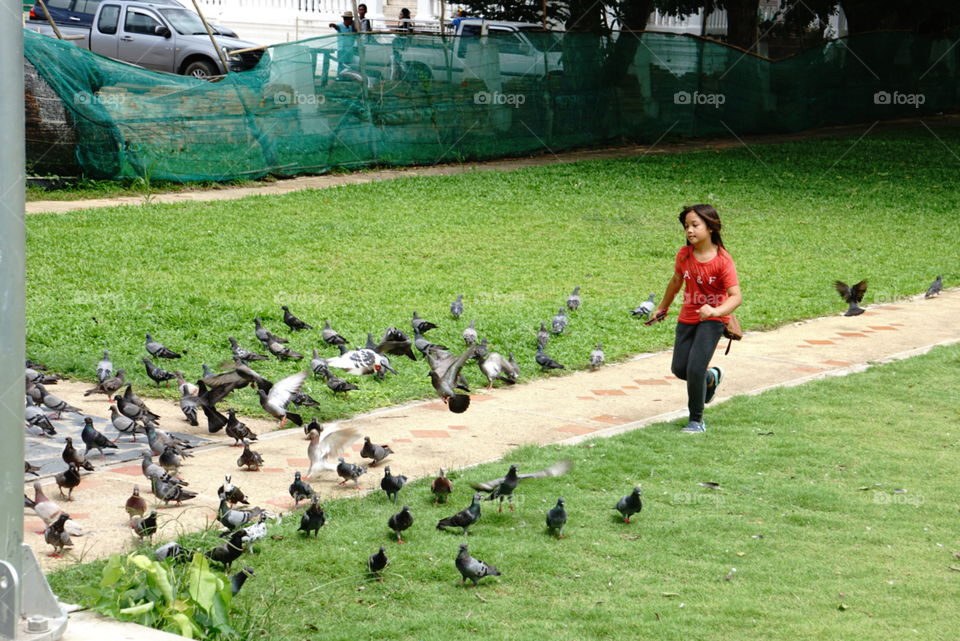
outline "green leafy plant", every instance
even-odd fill
[[[229,579],[223,574],[211,570],[207,559],[202,554],[196,553],[187,567],[183,570],[153,560],[142,554],[136,553],[122,557],[114,554],[105,564],[98,587],[86,587],[81,589],[87,605],[96,611],[122,621],[131,621],[193,639],[235,639],[239,634],[229,625],[229,612],[232,595]]]

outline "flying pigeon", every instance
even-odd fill
[[[444,468],[440,468],[438,477],[434,479],[431,485],[431,491],[434,496],[434,504],[446,503],[449,496],[452,492],[453,488],[452,482],[448,479]]]
[[[388,445],[380,445],[372,443],[369,436],[364,437],[364,444],[359,453],[361,458],[371,459],[370,467],[374,467],[388,456],[394,453]]]
[[[567,308],[572,311],[577,311],[581,303],[581,298],[579,294],[580,286],[576,286],[568,297],[566,301]]]
[[[238,458],[237,460],[237,464],[241,469],[245,468],[250,471],[259,471],[264,462],[262,456],[257,452],[251,449],[249,445],[246,441],[243,441],[244,450]]]
[[[480,483],[470,483],[474,490],[485,492],[491,492],[487,500],[500,499],[500,507],[502,511],[502,502],[504,497],[508,497],[512,510],[512,492],[520,481],[526,479],[555,477],[563,474],[570,470],[573,464],[568,460],[562,460],[547,468],[533,473],[523,474],[518,474],[516,464],[511,465],[506,476]]]
[[[355,488],[359,490],[359,477],[366,472],[366,468],[361,466],[346,462],[344,457],[339,457],[336,469],[337,474],[343,480],[337,485],[343,485],[349,480],[355,481]]]
[[[392,476],[390,466],[386,466],[384,469],[385,474],[381,481],[380,486],[384,491],[392,502],[396,503],[398,493],[407,481],[407,477],[402,475]]]
[[[563,308],[561,307],[556,315],[552,318],[551,325],[551,330],[553,334],[558,335],[563,333],[568,323],[568,319]]]
[[[848,309],[843,316],[853,316],[862,314],[865,310],[858,305],[862,300],[867,288],[867,281],[863,280],[850,287],[842,281],[837,280],[834,284],[837,291],[840,295],[848,304]]]
[[[337,470],[339,475],[339,464],[332,462],[361,435],[355,427],[348,426],[335,430],[327,430],[322,434],[315,430],[311,430],[308,435],[311,441],[308,447],[308,457],[310,461],[310,467],[304,479],[313,479],[324,470]],[[365,467],[353,466],[358,468],[365,471]],[[348,477],[354,480],[358,477]],[[337,459],[342,462],[343,458]]]
[[[117,445],[110,441],[105,435],[100,432],[93,426],[93,420],[89,417],[84,417],[84,426],[81,433],[81,438],[85,445],[84,457],[88,454],[91,449],[97,449],[100,453],[102,458],[105,459],[103,448],[113,449],[117,449]]]
[[[338,356],[327,360],[327,366],[345,370],[348,373],[356,375],[368,375],[372,374],[383,379],[386,370],[396,374],[396,370],[391,367],[387,357],[371,349],[363,348],[356,350],[345,350]]]
[[[111,377],[113,373],[113,365],[109,355],[109,350],[103,350],[103,356],[97,365],[97,378],[98,382],[102,382]]]
[[[308,375],[308,371],[300,371],[292,375],[286,377],[274,384],[270,390],[269,394],[262,389],[258,389],[261,406],[267,413],[281,420],[279,428],[283,428],[288,418],[298,426],[302,426],[303,422],[299,414],[287,411],[286,407],[293,397],[300,389]]]
[[[401,535],[402,532],[410,528],[413,524],[413,517],[409,510],[409,506],[404,505],[400,512],[390,516],[388,520],[388,527],[396,533],[398,545],[403,543]]]
[[[452,412],[459,413],[465,412],[470,403],[470,395],[457,393],[454,389],[465,387],[460,374],[462,368],[468,359],[474,356],[477,346],[469,346],[459,357],[444,351],[436,354],[427,354],[427,359],[431,367],[430,376],[434,389]]]
[[[337,345],[345,345],[349,342],[336,331],[332,329],[331,325],[329,320],[326,320],[324,327],[321,332],[322,339],[328,344],[336,346]]]
[[[646,301],[644,301],[631,311],[632,316],[639,316],[645,319],[649,319],[655,308],[654,300],[655,298],[655,294],[651,293]]]
[[[389,561],[385,553],[385,548],[381,546],[378,552],[370,556],[368,560],[368,568],[371,573],[378,576],[382,581],[382,577],[379,577],[380,573],[385,569],[389,562]]]
[[[302,516],[298,530],[304,532],[308,537],[312,531],[315,539],[319,530],[325,523],[325,514],[318,502],[318,497],[314,496],[311,500],[311,505],[307,508]]]
[[[464,342],[467,347],[476,343],[478,339],[478,335],[475,326],[475,319],[472,319],[469,324],[468,327],[463,330],[462,335]]]
[[[564,365],[561,364],[553,359],[545,353],[542,347],[538,346],[535,359],[542,369],[564,369]]]
[[[639,513],[642,509],[642,489],[637,485],[631,494],[621,497],[614,508],[623,516],[625,523],[630,523],[630,516],[634,514]]]
[[[185,380],[184,374],[179,370],[173,371],[177,381],[177,388],[181,395],[182,396],[196,396],[199,392],[199,387],[196,385]]]
[[[281,308],[284,312],[283,317],[283,322],[293,331],[310,330],[314,329],[312,326],[298,318],[290,312],[288,306],[282,304]]]
[[[518,469],[517,465],[513,463],[510,467],[505,477],[499,480],[499,483],[491,482],[488,484],[493,486],[491,493],[486,500],[492,500],[499,499],[498,513],[502,511],[502,504],[505,496],[508,500],[509,509],[513,512],[514,508],[512,502],[513,491],[515,490],[519,482]],[[478,489],[475,484],[474,489]]]
[[[461,575],[461,585],[468,579],[472,580],[474,586],[476,586],[481,578],[488,576],[500,576],[501,574],[497,568],[489,565],[471,556],[468,552],[468,545],[462,542],[459,547],[459,552],[454,563]]]
[[[595,369],[599,368],[604,363],[605,359],[602,343],[598,343],[595,349],[591,352],[590,357],[590,368]]]
[[[181,358],[181,354],[172,351],[159,342],[153,339],[151,334],[147,333],[145,346],[148,353],[152,356],[159,358],[176,359]]]
[[[413,311],[411,323],[412,327],[416,333],[424,334],[428,331],[437,327],[434,323],[421,319],[418,315],[416,311]]]
[[[459,319],[462,314],[463,314],[464,308],[462,300],[463,298],[463,294],[458,294],[455,300],[451,303],[450,308],[450,312],[454,319]]]
[[[938,275],[928,288],[924,295],[925,298],[930,298],[935,296],[939,294],[942,290],[942,275]]]
[[[443,530],[448,527],[458,527],[462,529],[462,534],[466,535],[470,526],[474,524],[480,517],[481,513],[480,502],[482,499],[482,494],[475,494],[469,507],[447,518],[440,519],[436,527],[439,530]]]
[[[405,356],[412,360],[417,360],[412,348],[412,341],[404,332],[395,327],[389,327],[385,331],[380,343],[373,347],[374,351],[380,354],[387,354]]]
[[[567,520],[567,514],[565,508],[565,502],[563,498],[558,498],[556,506],[550,509],[546,515],[546,524],[550,533],[556,533],[556,538],[564,538],[563,529]]]
[[[312,499],[315,495],[313,488],[308,484],[302,480],[300,471],[295,471],[294,481],[290,485],[288,490],[290,495],[294,500],[294,505],[297,506],[301,500],[308,499]]]

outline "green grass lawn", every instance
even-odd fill
[[[679,435],[679,423],[659,424],[623,435],[566,447],[521,448],[500,461],[454,475],[455,489],[449,506],[432,507],[427,480],[403,488],[399,502],[410,505],[416,521],[402,546],[392,542],[386,520],[396,509],[382,493],[325,503],[328,521],[316,541],[297,536],[298,513],[273,528],[257,554],[240,558],[257,572],[234,602],[245,637],[295,641],[366,638],[372,634],[385,639],[731,639],[955,639],[960,625],[960,536],[957,529],[957,466],[960,345],[860,373],[735,399],[708,410],[710,429],[705,435]],[[524,482],[517,491],[516,511],[498,514],[490,502],[467,538],[435,530],[435,522],[468,504],[469,482],[499,477],[511,462],[530,472],[564,457],[575,463],[564,477]],[[477,589],[460,587],[453,560],[463,539],[475,556],[500,568],[503,576],[483,580]],[[96,583],[102,562],[55,572],[48,577],[61,599],[76,599],[78,586]],[[621,523],[611,506],[637,483],[644,488],[645,508],[632,524]],[[545,534],[544,515],[560,495],[566,499],[570,520],[563,540]],[[391,562],[382,584],[365,577],[366,558],[384,544]],[[185,543],[205,550],[213,546],[213,534],[187,536]]]
[[[960,128],[943,128],[934,137],[925,130],[714,151],[546,166],[513,171],[397,180],[225,202],[137,206],[28,217],[27,355],[73,376],[91,379],[102,349],[110,348],[116,367],[125,367],[141,389],[151,385],[141,364],[145,331],[186,356],[175,364],[191,378],[199,377],[201,361],[214,365],[230,358],[226,336],[233,334],[248,348],[255,347],[252,318],[258,314],[275,333],[290,335],[280,321],[282,303],[319,328],[326,319],[355,344],[393,324],[407,331],[412,310],[440,325],[428,337],[458,350],[461,331],[471,318],[497,351],[516,353],[524,379],[539,375],[533,361],[535,328],[552,317],[575,285],[582,286],[583,305],[563,336],[552,339],[547,353],[571,368],[585,367],[592,346],[603,341],[609,361],[671,345],[673,323],[647,328],[627,313],[652,292],[659,298],[672,271],[674,254],[684,241],[677,215],[683,204],[714,203],[723,216],[725,240],[737,262],[745,299],[740,315],[747,329],[768,328],[845,309],[832,286],[834,279],[871,282],[865,303],[886,302],[923,291],[938,272],[948,287],[960,280],[955,213],[960,207],[955,149],[960,149]],[[393,358],[401,375],[379,382],[360,380],[361,391],[335,400],[321,383],[308,382],[308,390],[324,404],[317,414],[325,420],[432,394],[425,364]],[[308,355],[314,346],[333,356],[316,331],[292,336],[291,346]],[[298,365],[273,362],[258,369],[272,379],[294,372]],[[465,294],[466,315],[455,322],[447,306],[458,292]],[[259,412],[254,396],[244,391],[231,401],[246,412]],[[468,367],[472,383],[480,384],[479,373]]]

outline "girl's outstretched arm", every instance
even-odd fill
[[[661,315],[666,315],[676,295],[683,285],[683,279],[681,275],[675,272],[673,276],[668,283],[667,287],[658,307],[652,316],[655,318]]]

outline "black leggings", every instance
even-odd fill
[[[706,386],[706,370],[724,330],[724,324],[718,320],[709,320],[694,324],[677,323],[671,370],[674,375],[687,382],[689,421],[702,421],[705,402]]]

